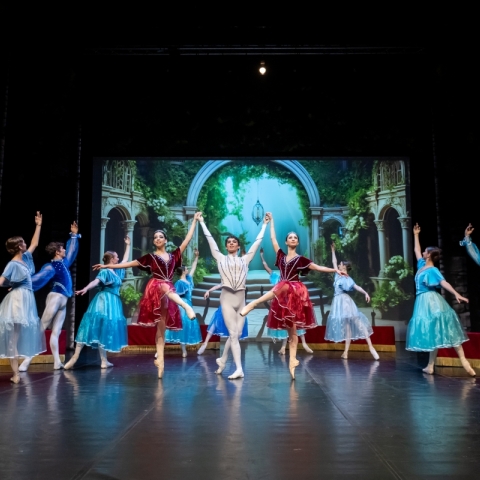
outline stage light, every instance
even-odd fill
[[[261,75],[264,75],[266,72],[265,62],[261,60],[260,65],[259,71]]]

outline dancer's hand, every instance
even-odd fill
[[[208,297],[209,299],[209,291],[206,291],[204,295],[204,296],[205,301]]]
[[[72,221],[71,228],[71,233],[73,234],[77,234],[78,232],[78,224],[74,221],[73,223]]]
[[[458,303],[464,302],[468,304],[469,303],[469,299],[460,295],[461,294],[455,293],[455,297]]]
[[[348,274],[345,272],[341,271],[337,269],[335,269],[335,272],[341,276],[348,277]]]
[[[86,287],[85,288],[77,291],[75,291],[75,295],[82,295],[82,296],[86,294],[88,291]]]
[[[474,228],[470,222],[469,225],[466,227],[465,232],[465,237],[469,236],[473,233],[474,229]]]
[[[195,257],[199,257],[199,250],[195,248],[193,252]]]
[[[370,295],[369,297],[368,293],[365,292],[365,299],[367,303],[370,303]]]
[[[36,213],[35,219],[35,223],[37,226],[41,226],[42,224],[42,215],[38,210]]]
[[[263,223],[266,224],[268,224],[270,221],[272,217],[271,213],[269,212],[268,211],[265,215]]]
[[[331,247],[331,251],[334,252],[336,251],[335,243],[333,242],[332,241]]]
[[[413,228],[413,234],[418,236],[421,231],[421,229],[417,222]]]
[[[194,220],[199,221],[203,221],[203,216],[202,212],[196,212],[194,215]]]
[[[131,245],[131,240],[129,236],[127,234],[124,238],[124,241],[126,245]]]
[[[264,251],[263,247],[261,247],[260,250],[260,255],[263,255]]]
[[[93,266],[92,265],[92,270],[95,271],[106,268],[108,268],[108,266],[106,265],[101,264],[97,264]]]

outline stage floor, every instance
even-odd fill
[[[0,368],[0,471],[2,480],[109,479],[135,480],[166,479],[370,479],[473,479],[480,470],[480,383],[458,368],[438,368],[435,376],[424,375],[419,368],[426,364],[426,356],[405,352],[403,343],[397,344],[397,354],[380,353],[381,362],[373,361],[369,353],[352,352],[348,361],[340,360],[340,351],[315,352],[312,356],[300,351],[295,383],[290,380],[286,358],[277,354],[279,343],[242,343],[246,376],[243,380],[228,381],[229,365],[222,376],[214,375],[216,351],[207,351],[200,357],[191,351],[185,360],[177,353],[167,354],[164,380],[157,380],[152,355],[111,355],[116,367],[106,370],[99,369],[96,352],[86,349],[75,370],[53,372],[50,365],[33,365],[19,385],[9,384],[10,373],[7,367]]]

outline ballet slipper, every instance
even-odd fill
[[[64,369],[64,364],[61,362],[56,363],[55,361],[54,366],[54,370],[57,370]]]
[[[182,353],[182,357],[185,358],[187,357],[187,352],[185,351],[183,352]]]
[[[249,304],[244,307],[243,308],[239,314],[241,315],[239,316],[245,317],[250,312],[257,306],[256,302],[250,302]]]
[[[18,370],[16,373],[15,371],[13,375],[10,379],[11,382],[15,384],[18,384],[20,381],[20,376]]]
[[[303,347],[306,352],[311,354],[312,352],[313,354],[313,350],[306,344],[303,344]]]
[[[235,379],[242,378],[244,377],[244,373],[242,369],[237,369],[234,373],[227,377],[231,380]]]
[[[62,367],[66,370],[70,370],[69,369],[73,368],[73,367],[77,361],[78,360],[78,356],[73,355],[75,356],[70,357],[72,358]]]
[[[204,352],[206,348],[206,345],[204,344],[198,349],[197,354],[198,355],[202,355]]]
[[[379,360],[380,358],[377,352],[374,347],[369,347],[370,352],[375,360]]]
[[[284,346],[283,346],[279,349],[278,354],[283,355],[285,355],[286,351],[286,347]]]
[[[430,364],[430,362],[422,371],[427,374],[432,375],[434,374],[434,364]]]
[[[22,363],[19,367],[19,371],[22,372],[26,372],[28,369],[33,358],[34,357],[25,357]]]
[[[295,378],[295,369],[299,364],[299,363],[298,359],[294,358],[289,360],[289,370],[293,381]]]
[[[102,369],[106,369],[114,366],[113,364],[107,361],[102,361],[101,363],[101,367]]]
[[[161,379],[163,378],[164,370],[164,363],[159,361],[157,358],[154,362],[154,365],[157,367],[158,371],[158,378]]]
[[[215,372],[217,374],[221,374],[225,368],[226,367],[226,363],[222,362],[221,358],[217,358],[216,361],[216,362],[219,367]]]
[[[348,359],[348,352],[344,352],[341,356],[342,359]]]
[[[158,358],[158,354],[156,351],[154,358],[157,359]]]
[[[469,375],[473,377],[476,376],[476,373],[469,363],[466,359],[467,358],[461,358],[461,362],[463,367],[469,374]]]

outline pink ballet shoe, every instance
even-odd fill
[[[348,359],[348,353],[346,352],[344,352],[341,356],[342,359]]]
[[[10,379],[11,382],[15,384],[18,384],[20,381],[20,377],[19,372],[14,372],[13,376]]]
[[[422,371],[427,374],[432,375],[434,374],[434,365],[430,365],[431,364],[427,365]]]
[[[204,352],[206,348],[206,345],[203,345],[198,349],[197,354],[198,355],[202,355]]]
[[[471,366],[469,362],[465,359],[461,359],[462,366],[463,366],[470,376],[474,377],[476,376],[476,372],[474,370]]]
[[[161,379],[163,378],[164,370],[164,366],[163,361],[161,364],[157,359],[154,361],[154,365],[157,367],[158,371],[158,378]]]
[[[295,359],[290,359],[289,364],[289,370],[293,381],[294,379],[295,381],[295,369],[299,364],[299,363],[298,359],[294,358]]]

